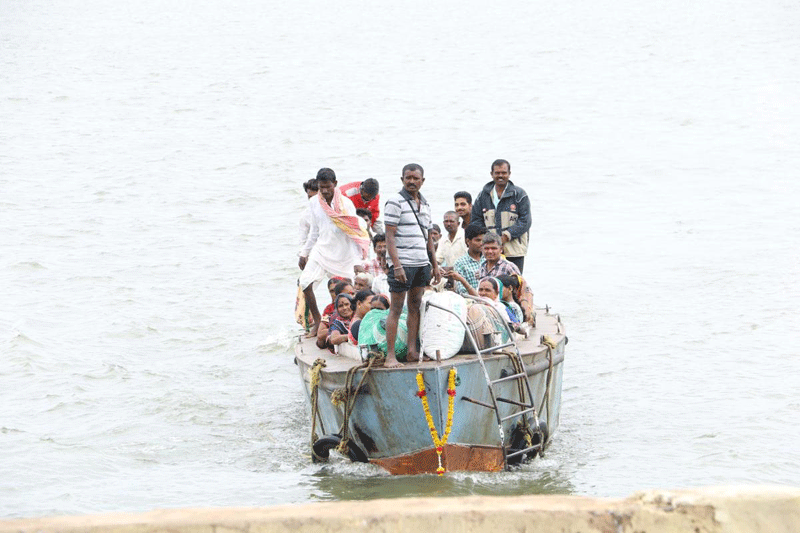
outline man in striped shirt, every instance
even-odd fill
[[[389,197],[384,207],[384,220],[386,232],[387,257],[389,265],[388,280],[391,299],[390,310],[386,324],[387,353],[385,367],[403,366],[396,359],[395,344],[399,319],[406,301],[408,309],[407,321],[408,361],[420,361],[420,355],[417,343],[419,329],[421,300],[424,289],[430,282],[432,274],[435,283],[439,283],[440,275],[435,256],[435,247],[430,232],[432,221],[430,206],[419,191],[424,181],[424,170],[419,164],[411,163],[403,168],[401,178],[403,186],[401,191]]]

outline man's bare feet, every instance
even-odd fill
[[[398,361],[395,356],[387,356],[383,366],[386,368],[396,368],[401,367],[404,365]]]
[[[319,328],[318,324],[315,324],[311,326],[310,330],[306,333],[305,337],[308,338],[313,338],[317,336],[318,328]]]
[[[419,362],[420,360],[420,354],[409,351],[406,360],[410,362]]]

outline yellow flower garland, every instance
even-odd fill
[[[418,388],[417,396],[420,397],[424,412],[430,431],[433,442],[436,448],[438,462],[437,475],[442,476],[446,469],[442,466],[442,453],[451,431],[454,411],[455,387],[455,381],[457,373],[455,367],[450,369],[448,380],[448,412],[444,435],[440,438],[436,429],[434,423],[430,410],[422,372],[418,372],[416,377]]]

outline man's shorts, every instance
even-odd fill
[[[395,293],[399,293],[406,292],[415,287],[425,287],[430,283],[431,277],[431,265],[427,264],[423,266],[411,267],[403,267],[407,281],[406,283],[401,283],[394,278],[394,268],[390,268],[387,276],[390,292]]]

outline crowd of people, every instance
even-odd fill
[[[339,186],[334,171],[328,168],[320,169],[315,178],[302,184],[310,201],[300,220],[299,284],[304,312],[298,318],[321,349],[348,342],[357,344],[360,321],[372,309],[388,310],[386,321],[386,367],[402,366],[395,351],[398,323],[405,307],[408,351],[406,361],[421,361],[418,343],[422,297],[426,289],[448,290],[477,297],[497,310],[515,330],[535,320],[532,292],[522,277],[531,222],[529,199],[524,190],[511,182],[511,164],[502,158],[491,163],[490,179],[474,199],[468,191],[454,193],[454,209],[443,214],[442,224],[444,232],[433,221],[430,205],[420,191],[425,181],[423,168],[415,163],[404,165],[401,174],[402,189],[384,199],[382,220],[379,182],[372,178]],[[332,302],[320,314],[313,288],[326,278]]]

